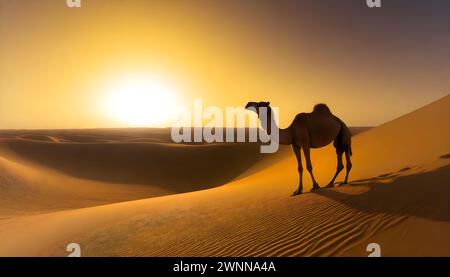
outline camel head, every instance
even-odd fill
[[[259,108],[263,107],[270,108],[270,102],[248,102],[246,106],[245,105],[245,109],[253,111],[259,114]]]

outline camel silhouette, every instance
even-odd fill
[[[297,195],[302,193],[303,187],[303,169],[301,157],[301,149],[303,149],[306,162],[306,167],[312,179],[313,186],[311,191],[315,190],[320,188],[314,177],[313,168],[310,157],[310,149],[324,147],[332,142],[336,150],[337,158],[337,167],[336,172],[332,179],[326,187],[334,187],[334,181],[344,167],[342,157],[345,152],[346,160],[346,175],[343,184],[347,184],[349,173],[352,167],[351,158],[352,153],[351,146],[351,134],[349,129],[344,122],[332,114],[329,108],[324,104],[317,104],[311,113],[301,113],[296,116],[290,126],[285,129],[279,129],[279,144],[286,145],[291,145],[296,156],[298,164],[299,182],[298,189],[291,195]],[[273,139],[271,130],[271,126],[276,126],[273,116],[273,112],[270,106],[270,102],[250,102],[244,107],[257,113],[261,123],[262,128],[266,130],[267,134]],[[260,108],[267,108],[267,119],[260,118]]]

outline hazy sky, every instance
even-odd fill
[[[82,7],[78,9],[67,8],[65,0],[0,0],[0,128],[72,128],[125,126],[110,118],[100,107],[108,97],[108,86],[127,75],[148,73],[162,77],[176,88],[178,97],[183,104],[190,106],[194,98],[202,98],[205,104],[222,107],[244,105],[248,101],[269,101],[280,108],[281,124],[285,128],[297,113],[311,110],[315,103],[324,102],[349,125],[377,125],[420,107],[450,93],[450,0],[384,0],[382,8],[369,9],[363,0],[336,1],[332,0],[287,1],[237,0],[209,1],[82,0]]]

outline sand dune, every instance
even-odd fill
[[[168,130],[131,129],[132,134],[128,134],[128,130],[68,130],[4,131],[0,133],[0,214],[7,215],[87,207],[203,189],[225,184],[264,158],[259,152],[259,146],[255,144],[176,145],[167,143],[170,139]],[[130,140],[146,139],[149,135],[149,141],[155,140],[164,142],[134,142]],[[280,152],[276,157],[284,154]]]
[[[35,168],[10,161],[0,157],[0,217],[2,218],[20,215],[33,214],[45,212],[101,205],[124,201],[133,200],[160,195],[165,195],[173,193],[172,191],[161,189],[155,186],[126,184],[115,184],[82,179],[70,177],[48,169]]]
[[[380,243],[382,255],[415,255],[450,256],[450,204],[448,200],[450,173],[450,133],[448,129],[450,118],[450,95],[412,113],[357,135],[353,141],[353,170],[351,175],[352,185],[289,197],[297,183],[295,158],[285,148],[282,156],[265,165],[253,162],[253,166],[234,176],[228,184],[204,190],[99,206],[29,215],[12,216],[0,220],[0,255],[30,255],[57,256],[66,255],[65,246],[72,241],[80,243],[83,256],[181,256],[367,256],[366,245],[371,242]],[[336,164],[334,150],[328,147],[312,152],[314,167],[318,180],[323,186],[332,177]],[[26,185],[29,180],[17,181],[30,173],[23,171],[34,169],[40,172],[38,159],[27,167],[2,159],[0,164],[13,174],[9,181],[0,183],[3,190],[20,183]],[[9,142],[4,143],[4,149],[14,149],[15,156],[24,146],[16,147]],[[306,173],[306,189],[310,188],[310,181]],[[35,155],[40,159],[46,150]],[[78,176],[73,180],[87,180]],[[235,157],[244,158],[241,152]],[[229,162],[220,165],[224,167],[229,166]],[[55,174],[62,174],[60,169]]]
[[[7,159],[34,167],[48,168],[65,175],[83,179],[114,183],[123,183],[143,185],[150,185],[174,192],[183,192],[199,190],[227,183],[260,161],[268,156],[259,153],[259,143],[183,144],[171,144],[170,129],[99,129],[97,130],[66,130],[4,131],[0,132],[0,152]],[[283,156],[283,151],[272,156]]]

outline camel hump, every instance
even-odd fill
[[[322,103],[318,103],[320,104],[316,104],[313,109],[313,112],[328,113],[332,114],[331,113],[331,112],[327,105]]]

